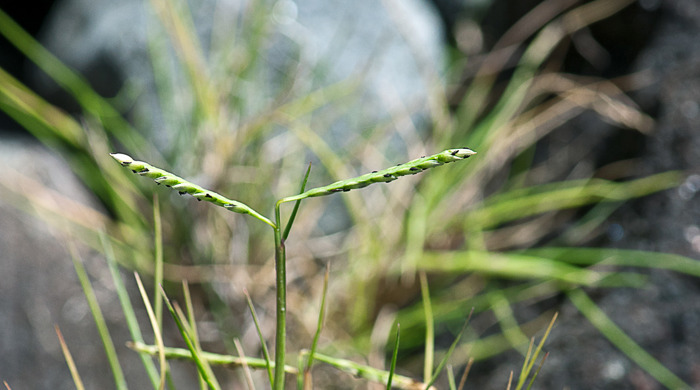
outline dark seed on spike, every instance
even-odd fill
[[[343,192],[347,192],[351,190],[348,188],[343,188],[342,190]]]
[[[137,171],[136,170],[132,170],[133,173],[137,173]]]
[[[201,199],[199,198],[197,198],[197,201],[201,201]]]
[[[144,168],[137,173],[145,173],[149,172],[149,169],[148,168]]]
[[[454,150],[451,154],[452,156],[456,156],[458,154],[459,150]]]
[[[166,185],[166,187],[171,188],[171,186],[170,185]]]
[[[186,193],[182,191],[178,191],[178,192],[180,195],[184,195]]]
[[[379,171],[376,170],[374,170],[370,173],[376,173]]]
[[[416,167],[412,167],[408,170],[413,171],[419,171],[420,169]]]
[[[389,178],[393,176],[390,174],[384,174],[383,176],[387,178]]]
[[[207,198],[214,198],[208,193],[204,196]]]

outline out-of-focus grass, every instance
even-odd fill
[[[0,33],[74,97],[83,110],[80,118],[71,118],[0,69],[0,108],[43,142],[65,156],[76,173],[106,206],[112,218],[51,192],[16,172],[1,182],[3,197],[66,230],[99,251],[114,247],[107,257],[148,275],[200,284],[219,326],[223,344],[234,350],[229,337],[247,331],[229,307],[244,303],[225,286],[247,286],[256,304],[270,312],[274,311],[272,247],[267,229],[191,201],[169,202],[170,195],[134,181],[109,159],[108,152],[118,149],[188,176],[196,176],[221,193],[232,194],[259,210],[270,212],[276,199],[293,194],[309,158],[318,161],[308,181],[317,184],[338,180],[395,163],[396,139],[410,159],[462,144],[478,151],[478,157],[451,169],[376,188],[336,196],[341,203],[313,198],[303,203],[287,242],[290,276],[289,303],[296,349],[309,344],[318,323],[318,313],[305,310],[310,297],[317,297],[324,263],[333,259],[325,337],[317,349],[341,357],[372,350],[370,334],[383,307],[400,306],[401,339],[399,358],[425,342],[425,310],[418,302],[417,274],[427,271],[434,280],[431,285],[429,320],[452,327],[474,308],[476,315],[492,314],[501,331],[491,335],[457,347],[451,365],[465,365],[470,357],[482,359],[514,347],[522,351],[531,335],[545,327],[549,312],[529,323],[518,323],[509,307],[584,287],[642,286],[644,275],[594,267],[601,261],[610,266],[655,267],[700,276],[695,263],[680,256],[560,246],[567,243],[584,243],[622,202],[676,186],[682,176],[674,171],[624,182],[595,178],[595,171],[563,181],[558,174],[534,175],[544,170],[559,172],[562,168],[532,161],[533,147],[569,119],[589,111],[633,131],[648,132],[653,120],[635,108],[615,80],[589,79],[558,73],[550,54],[571,34],[624,8],[631,0],[598,0],[579,6],[537,8],[502,39],[468,83],[459,78],[461,93],[453,111],[448,105],[447,92],[452,86],[431,77],[439,72],[421,65],[430,85],[430,134],[410,119],[418,108],[408,106],[365,129],[358,129],[341,149],[328,133],[334,122],[363,115],[345,109],[359,106],[358,79],[315,88],[299,87],[296,77],[314,72],[292,64],[281,85],[267,88],[265,48],[273,28],[264,4],[252,3],[234,26],[220,26],[211,41],[212,52],[204,53],[185,2],[150,1],[158,20],[152,20],[150,47],[159,103],[168,142],[156,145],[152,122],[129,124],[106,99],[99,97],[81,77],[63,65],[0,11]],[[162,207],[163,263],[156,263],[149,219],[153,190]],[[340,232],[327,233],[318,228],[326,213],[348,217]],[[496,77],[517,53],[522,53],[503,86]],[[351,362],[316,354],[319,360],[357,371]],[[573,210],[590,207],[584,217],[567,230]],[[609,321],[598,321],[602,336],[619,335]],[[654,359],[646,359],[641,366],[651,372],[665,372]],[[578,299],[576,306],[594,314],[594,303]],[[557,247],[531,248],[550,236]],[[161,346],[157,352],[172,357],[175,351]],[[175,50],[175,67],[169,61],[169,47]],[[99,240],[102,230],[108,232],[105,244]],[[155,387],[154,367],[147,365]],[[67,212],[66,203],[81,213]],[[511,280],[505,289],[498,281]],[[132,330],[136,344],[141,336]]]

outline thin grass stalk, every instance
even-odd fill
[[[422,270],[419,274],[422,301],[424,310],[426,332],[425,330],[424,363],[424,371],[423,375],[424,381],[429,381],[432,375],[434,360],[434,320],[427,278],[426,273]]]
[[[197,324],[194,313],[194,308],[192,302],[189,286],[187,281],[183,279],[182,284],[182,288],[187,314],[186,318],[187,318],[191,332],[192,337],[196,348],[201,353],[201,347],[198,336],[197,328]],[[200,374],[198,377],[200,383],[200,389],[205,390],[207,389],[207,384],[203,377]]]
[[[462,328],[453,341],[445,355],[441,360],[432,377],[428,383],[427,381],[426,388],[430,387],[434,384],[442,370],[443,370],[447,362],[454,352],[456,347],[459,343],[473,314],[473,308],[465,321]]]
[[[11,390],[10,386],[9,385],[6,381],[3,381],[3,383],[7,390]],[[82,390],[84,389],[80,389],[80,388],[77,390]]]
[[[114,378],[116,388],[120,390],[127,389],[126,380],[118,360],[117,354],[103,315],[93,289],[90,283],[89,278],[75,247],[71,244],[69,247],[76,272],[96,325]]]
[[[452,365],[448,365],[447,368],[448,385],[450,390],[456,390],[456,385],[453,368]]]
[[[274,381],[272,368],[271,363],[270,355],[266,344],[265,339],[260,326],[259,321],[250,296],[249,292],[244,287],[243,292],[246,297],[246,301],[252,316],[259,339],[261,343],[261,347],[264,359],[266,364],[266,367],[271,387]]]
[[[163,390],[165,387],[165,383],[168,370],[168,367],[165,355],[165,347],[163,342],[161,329],[158,325],[152,306],[139,276],[138,273],[134,272],[135,279],[150,321],[156,342],[158,359],[160,368],[159,369],[160,377],[158,389]]]
[[[105,233],[100,230],[100,238],[102,242],[103,249],[117,294],[124,314],[126,323],[132,339],[136,342],[143,342],[143,337],[139,327],[138,321],[129,297],[128,292],[120,275],[113,249]],[[146,353],[139,353],[140,358],[154,389],[158,388],[159,381],[158,374],[152,359],[148,357]]]
[[[456,390],[463,390],[469,373],[474,362],[474,358],[470,358],[465,368],[461,378],[460,381],[459,385]]]
[[[536,378],[541,370],[546,360],[549,355],[549,351],[548,353],[547,351],[541,360],[539,365],[537,369],[533,375],[528,385],[527,390],[531,390],[532,387]]]
[[[61,332],[58,325],[54,325],[55,330],[60,343],[64,358],[67,364],[77,390],[84,390],[84,385],[78,371],[69,349]],[[5,382],[3,382],[8,390],[10,389],[9,385]]]
[[[238,354],[241,358],[242,362],[242,366],[247,385],[249,390],[255,390],[255,386],[253,380],[250,369],[246,362],[246,357],[244,353],[243,348],[238,338],[234,338],[234,344]]]

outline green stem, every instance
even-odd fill
[[[275,373],[274,377],[274,381],[272,386],[273,390],[284,390],[284,385],[285,373],[283,368],[285,364],[286,328],[286,256],[284,243],[281,233],[280,202],[277,202],[275,209],[276,226],[274,227],[275,245],[276,281],[277,298],[276,323]]]

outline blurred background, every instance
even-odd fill
[[[539,338],[556,311],[560,316],[544,348],[550,354],[533,387],[545,389],[633,389],[700,388],[700,266],[696,261],[700,247],[700,135],[700,4],[695,0],[401,0],[332,3],[320,0],[276,1],[60,0],[1,4],[0,19],[0,378],[16,389],[74,389],[54,328],[60,326],[87,388],[113,388],[115,383],[67,248],[77,246],[104,314],[129,386],[142,389],[150,383],[137,354],[125,346],[130,337],[105,257],[104,235],[120,265],[147,342],[154,340],[132,277],[136,270],[153,292],[155,202],[161,212],[165,288],[179,300],[182,279],[190,284],[203,349],[236,355],[232,340],[239,337],[247,356],[260,356],[260,345],[242,290],[249,290],[269,345],[274,341],[274,250],[271,231],[258,221],[174,194],[119,167],[107,153],[123,152],[247,204],[271,218],[275,200],[295,193],[311,161],[310,188],[455,147],[470,147],[479,153],[470,160],[360,191],[304,201],[287,244],[290,354],[310,346],[316,327],[326,264],[331,263],[327,314],[319,351],[385,369],[396,323],[402,324],[398,372],[421,381],[425,371],[426,331],[433,332],[436,357],[443,355],[473,307],[476,314],[450,362],[458,378],[470,358],[476,359],[465,388],[505,389],[511,371],[519,372],[531,336]],[[313,369],[317,388],[384,388],[321,364]],[[173,376],[181,389],[196,386],[196,371],[190,363],[174,363]],[[225,388],[244,388],[239,370],[216,371]],[[172,321],[164,320],[166,345],[183,346]],[[426,319],[424,292],[429,294],[432,316]],[[444,374],[437,387],[449,388]],[[256,381],[267,386],[261,371]]]

